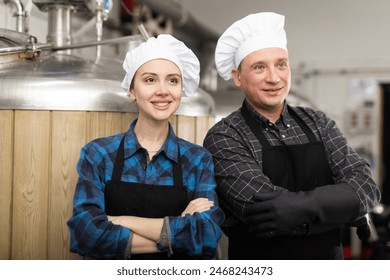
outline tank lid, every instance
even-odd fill
[[[138,108],[127,96],[126,92],[120,87],[124,74],[121,61],[111,58],[102,58],[98,64],[73,55],[62,54],[53,52],[51,46],[36,44],[35,38],[27,34],[4,29],[0,29],[0,109],[41,110],[77,110],[131,112],[137,112]],[[215,104],[213,98],[206,92],[199,89],[194,97],[183,97],[181,104],[176,114],[191,116],[215,116]]]
[[[98,64],[70,55],[53,53],[49,56],[0,64],[0,109],[39,110],[60,110],[93,111],[138,112],[137,106],[131,102],[126,93],[121,87],[121,82],[123,78],[122,61],[110,59],[104,59]],[[215,104],[213,98],[206,92],[199,89],[194,97],[182,97],[182,102],[176,114],[191,116],[215,116]]]

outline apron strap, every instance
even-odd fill
[[[124,144],[125,136],[124,136],[121,141],[119,147],[114,163],[114,166],[111,180],[114,181],[120,181],[122,175],[124,164]],[[173,162],[173,169],[174,185],[177,186],[183,186],[182,171],[182,165],[181,163],[180,148],[178,144],[178,162]]]
[[[308,138],[310,143],[313,143],[318,142],[313,132],[310,128],[307,123],[303,121],[301,117],[288,105],[287,104],[287,108],[289,112],[294,119],[298,124],[304,132]],[[304,112],[303,109],[302,111]]]
[[[252,117],[251,116],[249,111],[244,101],[242,106],[241,109],[241,114],[242,114],[245,121],[262,145],[263,147],[268,149],[272,147],[271,146],[269,142],[261,131],[261,124],[260,124]]]
[[[184,186],[182,176],[182,165],[181,160],[180,149],[179,144],[177,145],[178,149],[178,161],[177,163],[173,161],[172,163],[173,165],[173,171],[174,185],[177,186]]]
[[[122,174],[124,163],[124,142],[125,136],[124,136],[121,141],[114,163],[114,167],[113,169],[111,181],[120,181]]]

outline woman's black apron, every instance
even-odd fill
[[[268,176],[273,184],[279,186],[284,187],[290,191],[306,191],[317,187],[334,183],[331,171],[325,154],[323,142],[317,141],[314,134],[309,127],[289,105],[288,111],[299,125],[309,139],[309,143],[305,144],[272,146],[270,144],[263,133],[259,123],[252,118],[245,104],[242,105],[241,112],[246,122],[261,143],[262,147],[263,171],[266,176]],[[338,259],[342,258],[341,236],[341,229],[333,227],[329,231],[319,230],[319,234],[314,234],[294,236],[279,236],[272,238],[258,239],[253,235],[248,233],[247,226],[240,222],[229,235],[229,259]],[[314,224],[312,229],[316,230]]]
[[[180,151],[178,153],[178,162],[173,162],[173,168],[174,186],[164,186],[136,183],[123,182],[121,179],[124,163],[124,138],[123,136],[115,161],[111,181],[108,181],[105,187],[105,211],[107,215],[115,216],[124,215],[152,218],[163,218],[167,216],[180,216],[187,206],[189,200],[187,192],[187,188],[183,186],[182,175],[182,171]],[[148,260],[170,259],[166,253],[150,253],[146,254],[133,254],[131,259]],[[188,257],[179,253],[172,254],[172,259],[188,259]]]

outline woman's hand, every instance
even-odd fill
[[[210,210],[211,208],[214,204],[214,202],[209,200],[206,198],[198,198],[191,201],[181,215],[181,217],[183,217],[187,214],[193,215],[196,212],[201,212]]]
[[[113,224],[118,225],[124,226],[125,225],[121,224],[121,217],[123,216],[111,216],[107,215],[108,220],[112,222]]]

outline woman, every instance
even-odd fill
[[[127,53],[123,66],[126,72],[122,86],[138,106],[139,114],[126,133],[94,140],[82,148],[78,166],[79,178],[75,192],[73,217],[68,221],[71,237],[71,251],[94,258],[103,259],[210,259],[215,257],[218,240],[221,235],[220,226],[224,219],[224,215],[217,202],[212,157],[205,149],[177,137],[169,123],[169,119],[179,107],[182,94],[190,95],[196,92],[199,81],[199,62],[194,53],[181,42],[169,35],[160,35],[156,38],[152,38]]]

